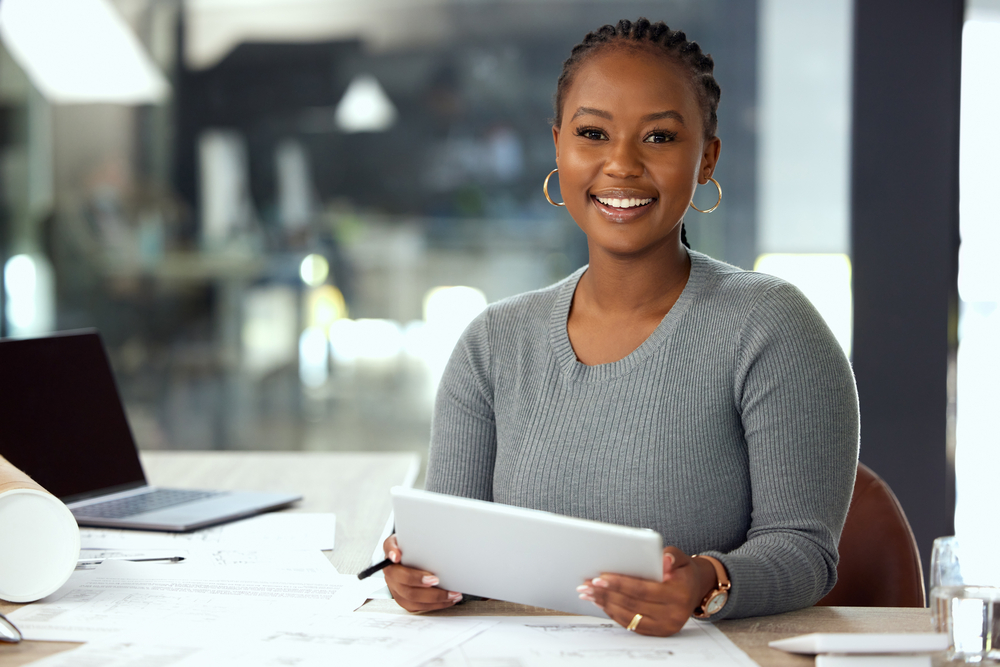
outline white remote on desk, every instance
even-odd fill
[[[948,649],[949,641],[947,635],[934,633],[904,633],[894,634],[872,633],[813,633],[769,642],[770,647],[792,653],[807,654],[824,654],[828,653],[847,654],[874,654],[919,653],[942,651]]]

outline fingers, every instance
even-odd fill
[[[609,616],[624,627],[628,626],[637,612],[644,617],[635,631],[647,635],[666,636],[678,632],[685,624],[692,611],[687,602],[687,597],[675,582],[657,583],[616,575],[602,575],[578,588],[581,598],[591,600]]]
[[[641,634],[666,636],[680,631],[703,595],[698,596],[700,578],[698,570],[689,556],[679,549],[668,546],[663,552],[663,580],[659,582],[614,574],[604,574],[587,582],[578,589],[581,598],[592,601],[614,620],[625,627],[629,625],[637,613],[643,615],[635,630]]]
[[[384,541],[383,546],[385,557],[392,561],[394,563],[399,563],[401,560],[401,552],[398,545],[395,534],[392,534]]]
[[[637,605],[625,606],[610,600],[602,609],[616,622],[626,628],[630,625],[636,613],[642,614],[640,621],[633,631],[639,634],[654,636],[667,636],[675,634],[683,628],[690,614],[682,611],[679,606],[666,607],[643,603]]]
[[[436,610],[452,606],[462,599],[461,593],[438,588],[439,580],[433,573],[400,565],[392,565],[384,569],[386,583],[397,603],[408,611],[415,612]],[[383,542],[384,554],[394,563],[401,563],[402,553],[397,544],[394,534]]]
[[[602,575],[589,582],[594,602],[603,607],[612,603],[644,613],[639,607],[651,604],[654,608],[666,606],[680,606],[688,616],[695,605],[686,610],[689,598],[685,587],[673,582],[661,583],[647,581],[619,575]]]
[[[671,579],[676,571],[691,564],[691,557],[676,547],[666,547],[663,551],[663,582]]]
[[[409,611],[427,611],[451,607],[462,599],[461,593],[454,591],[448,591],[438,587],[439,579],[430,572],[407,567],[403,565],[392,565],[384,569],[386,582],[396,602],[405,609]]]

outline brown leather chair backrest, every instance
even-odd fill
[[[882,479],[864,464],[859,463],[853,495],[839,546],[838,580],[831,592],[816,604],[826,606],[925,607],[925,592],[921,562],[912,530],[900,504],[890,488]]]

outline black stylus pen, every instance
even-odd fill
[[[382,561],[364,570],[357,575],[359,580],[363,580],[380,571],[386,567],[394,563],[388,557]]]

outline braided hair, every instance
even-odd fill
[[[646,45],[660,49],[662,53],[687,70],[704,116],[703,122],[706,139],[714,139],[718,124],[717,111],[722,90],[713,76],[714,60],[709,54],[704,54],[697,43],[688,40],[684,32],[670,29],[663,21],[651,23],[645,18],[640,18],[635,22],[623,19],[615,25],[605,25],[595,31],[588,33],[583,40],[572,49],[570,57],[563,63],[563,68],[557,83],[554,124],[561,125],[563,100],[579,66],[590,56],[608,46]]]
[[[670,29],[662,20],[652,24],[648,19],[640,17],[635,23],[624,19],[613,25],[609,24],[587,34],[582,41],[573,48],[570,56],[563,64],[563,68],[557,83],[557,89],[554,100],[555,114],[553,123],[557,127],[561,125],[564,97],[579,67],[588,57],[609,46],[648,46],[659,51],[688,71],[703,114],[703,126],[706,140],[715,138],[718,124],[717,111],[722,90],[713,76],[714,60],[710,55],[703,53],[697,42],[689,41],[684,32]],[[682,224],[681,241],[686,247],[690,247]]]

